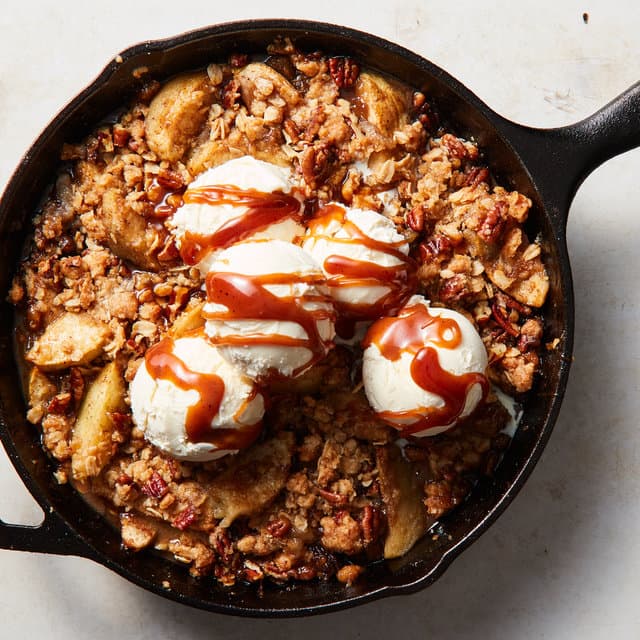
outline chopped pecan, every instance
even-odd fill
[[[72,397],[71,393],[67,392],[63,393],[60,393],[53,397],[49,403],[47,409],[49,414],[57,414],[61,415],[67,412],[70,406]]]
[[[376,540],[379,534],[381,521],[380,514],[377,509],[376,509],[370,505],[366,505],[363,510],[361,521],[361,525],[363,532],[363,540],[366,546],[375,540]]]
[[[441,142],[448,152],[451,157],[463,160],[468,157],[468,152],[463,142],[455,136],[451,134],[446,134],[441,137]]]
[[[297,126],[294,121],[290,119],[286,119],[283,124],[284,129],[291,139],[292,143],[295,144],[300,141],[300,132]]]
[[[518,336],[519,330],[511,323],[501,307],[495,302],[494,303],[491,308],[493,317],[501,328],[505,330],[509,335],[514,336]]]
[[[174,519],[171,524],[176,528],[182,530],[186,529],[197,520],[197,513],[195,509],[192,505],[190,505],[182,510]]]
[[[209,536],[209,542],[215,549],[218,555],[224,562],[228,562],[233,553],[233,545],[226,530],[219,527]]]
[[[175,260],[179,256],[179,252],[175,242],[174,236],[167,236],[163,248],[158,252],[157,257],[159,262],[169,262]]]
[[[322,142],[306,148],[301,156],[300,167],[305,182],[312,188],[316,188],[324,182],[330,170],[331,163],[335,158],[336,153],[334,148],[326,142]]]
[[[527,319],[520,329],[520,336],[518,342],[518,349],[523,353],[528,351],[531,349],[537,349],[540,345],[543,331],[541,321],[536,319]]]
[[[72,367],[70,370],[69,381],[71,392],[75,406],[78,407],[84,395],[85,382],[80,369],[76,367]]]
[[[439,119],[435,110],[422,92],[415,92],[412,99],[413,117],[419,121],[427,132],[432,132],[437,128]]]
[[[439,289],[439,296],[441,301],[450,304],[460,302],[470,295],[473,292],[469,289],[466,276],[462,274],[456,274],[456,275],[443,281]]]
[[[160,185],[166,189],[173,191],[176,191],[184,187],[184,181],[181,175],[176,171],[164,168],[160,170],[157,176],[157,180]]]
[[[530,316],[533,310],[529,306],[519,302],[510,296],[502,292],[496,292],[496,299],[500,305],[505,307],[516,311],[520,314],[526,316]]]
[[[415,109],[419,109],[425,105],[426,100],[426,96],[421,92],[414,92],[412,100],[412,104]]]
[[[328,59],[329,70],[331,77],[339,89],[350,88],[354,86],[360,72],[359,66],[351,57],[333,57]]]
[[[240,97],[240,84],[238,80],[233,78],[227,82],[227,83],[224,87],[222,94],[222,103],[225,109],[230,109],[239,101]]]
[[[229,56],[229,63],[231,67],[238,68],[245,66],[248,62],[249,58],[248,54],[240,53],[234,53]]]
[[[489,179],[490,174],[488,168],[484,167],[474,166],[467,171],[465,177],[464,186],[475,188],[481,183],[483,182],[487,183]]]
[[[310,565],[302,565],[294,568],[292,572],[296,579],[306,581],[313,579],[318,576],[318,570]]]
[[[168,492],[168,486],[167,484],[157,471],[154,471],[150,479],[141,486],[142,493],[148,496],[156,498],[161,498]]]
[[[131,485],[133,482],[133,478],[127,474],[123,472],[118,476],[116,480],[116,484],[125,485]]]
[[[322,106],[318,106],[312,111],[311,116],[300,138],[310,143],[317,135],[326,118],[326,114],[324,109]]]
[[[452,158],[456,158],[459,160],[465,160],[469,154],[467,153],[467,149],[461,139],[449,133],[445,133],[440,140],[449,153]]]
[[[122,442],[127,438],[130,433],[132,425],[132,417],[130,413],[114,412],[109,412],[109,416],[114,426],[114,434],[115,440]]]
[[[264,574],[260,567],[256,564],[250,561],[246,561],[242,570],[242,574],[243,578],[249,582],[256,582],[261,580],[264,578]]]
[[[332,504],[339,505],[345,505],[348,501],[348,496],[344,495],[318,488],[318,494],[326,500]]]
[[[151,101],[154,96],[160,91],[161,85],[160,81],[154,80],[149,80],[144,84],[142,88],[138,94],[138,99],[143,102],[147,102]]]
[[[275,538],[282,538],[290,531],[291,527],[291,521],[285,516],[280,516],[278,519],[270,521],[267,525],[266,528],[270,535],[271,535]]]
[[[130,135],[129,131],[120,126],[115,125],[112,132],[113,142],[115,146],[121,148],[126,147],[129,139]]]

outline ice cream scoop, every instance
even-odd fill
[[[311,220],[302,247],[321,265],[341,320],[371,320],[397,311],[415,290],[414,262],[408,257],[409,245],[406,239],[396,231],[396,226],[391,220],[374,211],[349,208],[337,203],[331,203],[320,210],[315,218]]]
[[[168,226],[172,229],[183,261],[190,265],[198,265],[202,273],[206,273],[217,252],[239,241],[250,239],[278,239],[289,242],[305,232],[301,223],[302,199],[297,198],[293,190],[290,170],[247,156],[243,156],[226,162],[199,175],[188,187],[182,197],[182,204],[168,221]]]
[[[207,302],[204,307],[205,331],[211,341],[228,361],[240,367],[250,377],[263,379],[270,376],[294,377],[302,373],[327,354],[333,343],[335,311],[327,289],[324,274],[312,257],[297,245],[277,240],[244,242],[232,246],[220,253],[212,264],[206,278]]]
[[[406,436],[431,436],[449,429],[473,411],[489,390],[489,384],[484,374],[488,363],[486,349],[473,324],[463,315],[450,309],[430,307],[422,296],[413,296],[395,317],[382,318],[372,324],[364,338],[363,373],[364,389],[370,404],[380,418],[397,428]]]
[[[176,339],[165,338],[149,349],[130,386],[130,399],[134,423],[143,431],[147,440],[166,453],[176,458],[194,461],[212,460],[247,447],[256,439],[261,429],[261,421],[264,411],[264,399],[252,380],[224,359],[216,348],[210,345],[204,337],[196,336]]]

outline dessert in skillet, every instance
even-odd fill
[[[99,501],[131,551],[156,548],[189,565],[191,574],[223,583],[334,579],[351,585],[374,561],[402,556],[440,519],[466,498],[479,476],[491,474],[510,438],[504,431],[512,417],[499,398],[518,397],[532,388],[538,368],[543,326],[541,311],[549,284],[540,249],[523,230],[532,202],[495,184],[475,144],[446,130],[426,95],[360,66],[354,59],[301,53],[288,41],[277,41],[260,61],[241,55],[160,83],[149,76],[128,108],[112,123],[101,126],[80,143],[64,145],[60,172],[34,220],[35,230],[9,296],[18,309],[17,346],[24,359],[28,420],[41,427],[43,444],[57,464],[56,479]]]

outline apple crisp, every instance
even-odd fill
[[[120,527],[123,544],[133,551],[156,548],[189,565],[192,574],[223,583],[304,580],[336,578],[349,585],[363,575],[371,562],[402,556],[442,517],[466,499],[478,477],[492,473],[510,439],[504,431],[511,416],[492,390],[472,413],[438,436],[400,439],[401,432],[375,415],[362,389],[362,349],[357,342],[339,344],[304,374],[289,380],[271,380],[264,391],[269,399],[259,439],[237,454],[205,462],[180,461],[154,447],[132,420],[128,388],[149,349],[167,337],[178,338],[203,325],[204,278],[197,268],[184,262],[168,223],[188,185],[209,168],[246,155],[289,169],[298,181],[306,224],[330,201],[384,214],[408,243],[415,270],[414,293],[463,314],[477,328],[488,354],[487,377],[496,388],[513,397],[531,390],[538,370],[548,279],[539,245],[523,229],[532,202],[496,184],[475,144],[444,129],[429,96],[360,65],[363,61],[298,51],[289,40],[276,41],[260,59],[239,54],[161,83],[149,77],[139,94],[114,121],[99,126],[81,143],[64,145],[54,185],[34,219],[34,232],[9,294],[17,310],[17,342],[24,361],[28,420],[41,428],[43,444],[58,466],[55,478],[102,502],[110,519]]]

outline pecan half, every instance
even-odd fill
[[[359,66],[352,58],[346,57],[333,57],[328,60],[330,76],[340,89],[346,88],[350,88],[354,86],[360,72]]]
[[[425,216],[423,208],[419,206],[414,207],[406,213],[406,223],[412,231],[419,233],[422,232],[424,228]]]
[[[502,201],[498,201],[493,208],[489,210],[480,226],[478,233],[479,237],[487,243],[492,244],[496,243],[501,236],[505,228],[508,205]]]
[[[468,152],[463,142],[458,138],[450,134],[446,134],[441,137],[441,142],[448,152],[451,157],[463,160],[468,157]]]

